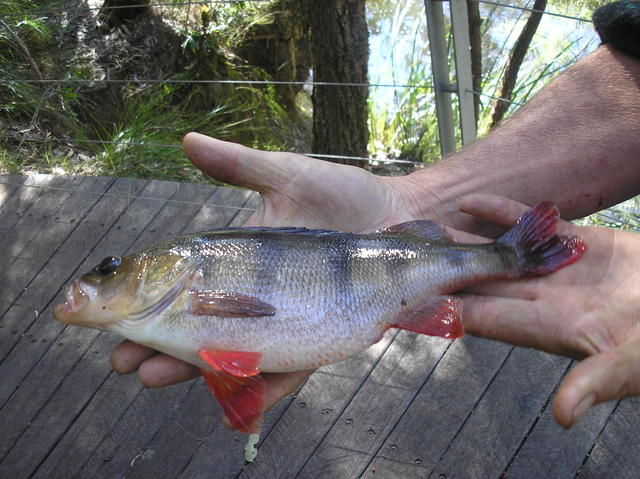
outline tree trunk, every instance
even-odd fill
[[[312,38],[313,78],[315,82],[368,83],[368,34],[364,0],[309,0],[308,7]],[[368,133],[367,120],[367,108],[368,88],[361,86],[321,86],[315,85],[313,91],[313,149],[314,153],[350,156],[367,156]],[[364,166],[362,161],[344,160],[342,163]]]
[[[470,44],[472,79],[472,87],[474,91],[474,109],[476,126],[479,120],[480,108],[480,96],[482,85],[482,42],[481,31],[482,21],[479,8],[479,3],[475,1],[467,1],[468,11]]]
[[[99,18],[110,28],[116,28],[123,24],[134,20],[138,16],[149,11],[150,0],[104,0],[103,4],[98,14]]]
[[[310,40],[308,20],[305,10],[304,0],[279,0],[273,3],[274,19],[272,23],[255,25],[245,41],[235,49],[236,53],[252,65],[259,66],[276,81],[285,82],[303,82],[308,79],[311,66]],[[278,94],[279,101],[293,118],[297,117],[296,96],[303,89],[303,84],[279,84],[275,85]]]
[[[530,15],[512,50],[507,68],[505,72],[499,97],[506,100],[511,100],[519,70],[542,17],[542,12],[546,9],[547,0],[536,0],[533,7],[533,11]],[[495,104],[492,120],[491,128],[497,126],[507,112],[510,104],[506,101],[501,101],[497,100]]]

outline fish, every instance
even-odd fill
[[[557,236],[558,209],[550,202],[542,202],[526,212],[514,226],[491,244],[468,244],[456,242],[439,223],[428,220],[410,221],[366,234],[299,228],[226,228],[179,236],[129,256],[108,256],[93,269],[64,287],[64,301],[53,308],[54,317],[62,323],[112,332],[200,367],[205,381],[231,423],[231,428],[244,433],[256,433],[262,421],[265,387],[262,372],[288,372],[312,369],[358,354],[380,340],[388,329],[396,328],[451,340],[463,336],[462,303],[452,293],[477,283],[498,279],[514,279],[524,276],[549,274],[576,261],[586,249],[579,236]]]

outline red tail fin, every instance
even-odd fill
[[[575,236],[557,236],[556,229],[559,214],[557,208],[550,202],[544,202],[538,204],[524,214],[513,228],[500,237],[497,241],[510,246],[516,250],[521,266],[525,273],[541,275],[553,272],[576,261],[586,249],[582,240]]]

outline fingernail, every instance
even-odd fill
[[[595,404],[596,400],[596,393],[591,393],[579,402],[574,409],[572,419],[572,424],[577,423],[580,419],[587,411],[591,407]]]

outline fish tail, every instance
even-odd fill
[[[561,236],[556,234],[556,230],[559,214],[554,204],[550,202],[542,202],[530,209],[519,219],[517,224],[496,241],[513,248],[518,258],[520,273],[525,274],[541,275],[550,273],[574,262],[581,256],[585,249],[583,241],[576,236]]]

